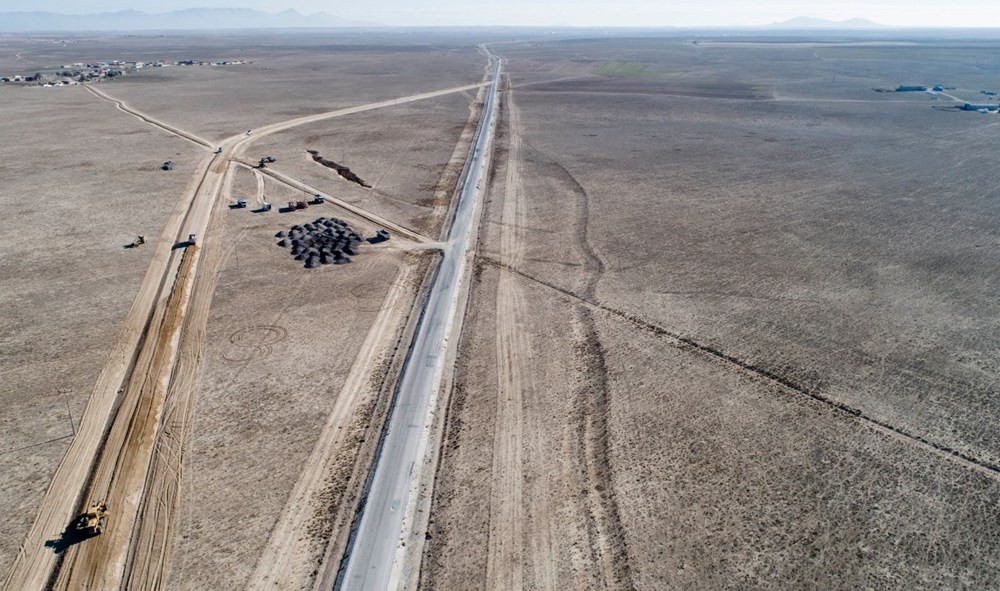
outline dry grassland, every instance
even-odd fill
[[[150,127],[118,111],[78,87],[55,92],[29,88],[0,88],[0,112],[5,123],[0,132],[0,140],[8,148],[0,165],[4,186],[0,196],[5,214],[0,221],[0,361],[0,474],[0,513],[5,534],[0,542],[0,571],[6,573],[34,517],[35,510],[72,436],[98,375],[115,343],[168,215],[182,194],[201,155],[191,144]],[[145,234],[150,243],[138,249],[123,249],[138,234]],[[178,165],[172,172],[161,171],[158,166],[168,158]]]
[[[257,158],[272,154],[278,161],[270,167],[301,180],[311,186],[370,211],[377,213],[433,239],[437,239],[475,129],[479,110],[474,109],[475,91],[469,91],[355,115],[280,133],[256,143],[250,155]],[[371,188],[345,179],[334,170],[316,162],[306,150],[314,150],[321,157],[347,167]]]
[[[319,215],[346,217],[334,208],[317,206],[301,212],[256,214],[247,209],[226,211],[225,252],[220,267],[206,335],[205,358],[191,438],[190,462],[185,473],[184,503],[177,531],[172,586],[183,589],[234,588],[246,586],[308,457],[339,396],[352,395],[364,400],[343,427],[352,431],[349,442],[345,440],[337,470],[323,477],[325,494],[318,499],[306,531],[298,534],[311,538],[314,570],[326,547],[332,517],[342,506],[345,482],[354,469],[354,458],[367,433],[375,392],[342,393],[342,387],[361,350],[361,345],[393,282],[404,280],[401,269],[414,263],[405,253],[363,250],[350,265],[307,270],[274,243],[273,233],[292,224],[309,222]],[[243,170],[233,188],[236,193],[256,190],[251,173]],[[400,309],[409,309],[419,282],[410,279]],[[389,338],[377,352],[377,358],[389,358],[394,341]],[[371,377],[376,387],[384,366],[376,360]],[[267,187],[278,195],[287,189]]]
[[[303,51],[294,55],[273,57],[253,56],[251,64],[228,67],[193,67],[148,70],[104,86],[136,107],[174,122],[179,126],[212,137],[224,137],[276,121],[424,92],[476,83],[482,78],[482,62],[474,46],[460,50],[410,49],[346,50],[338,52],[336,48],[317,54]]]
[[[310,199],[311,195],[233,163],[234,177],[219,199],[247,198],[249,209],[217,207],[206,234],[198,237],[202,255],[191,306],[208,325],[184,324],[178,374],[196,395],[171,403],[156,434],[156,464],[149,474],[125,574],[127,583],[168,579],[176,588],[310,587],[342,550],[392,386],[414,321],[413,305],[437,257],[432,244],[418,246],[398,234],[387,245],[366,245],[350,265],[307,270],[275,244],[274,232],[323,216],[343,218],[366,237],[382,226],[330,203],[291,213],[278,213],[284,201]],[[4,206],[11,212],[2,238],[3,358],[3,470],[7,477],[0,492],[7,541],[0,544],[0,565],[6,575],[54,470],[69,442],[98,372],[106,362],[153,248],[122,249],[139,232],[153,242],[190,181],[203,150],[142,122],[81,88],[47,89],[3,87],[4,142],[20,147],[0,164],[5,179]],[[198,67],[164,69],[99,86],[139,110],[191,132],[219,137],[298,116],[480,82],[483,61],[471,43],[323,46],[313,37],[311,46],[293,45],[269,51],[259,38],[255,47],[275,61],[241,69]],[[280,136],[294,145],[270,144],[291,177],[301,174],[325,191],[428,234],[427,243],[435,241],[462,163],[454,156],[468,149],[471,94],[459,93],[391,109],[380,116],[360,114],[356,123],[312,125]],[[130,45],[114,39],[80,41],[78,49],[49,45],[27,52],[35,63],[120,59],[245,59],[229,40],[189,44],[169,37],[159,46],[143,38]],[[306,157],[305,148],[335,151],[357,146],[358,157],[347,162],[374,180],[374,199],[341,195],[342,180]],[[70,549],[83,571],[90,557],[77,546]],[[269,214],[252,212],[264,197],[276,206]],[[343,132],[352,144],[325,142]],[[172,172],[158,170],[167,158],[177,163]],[[71,587],[76,572],[60,575]]]
[[[444,446],[423,577],[426,588],[588,588],[988,588],[999,584],[1000,451],[992,429],[1000,364],[997,288],[996,176],[989,149],[995,118],[937,110],[945,98],[873,93],[871,87],[898,84],[903,73],[973,92],[1000,64],[956,65],[952,60],[879,58],[879,48],[866,48],[864,63],[815,55],[811,47],[711,47],[638,40],[507,46],[516,115],[508,108],[508,164],[494,176],[475,289]],[[607,81],[596,72],[612,63],[644,61],[650,79]],[[766,88],[773,100],[747,100],[689,89],[717,89],[728,79],[734,88]],[[511,198],[523,203],[526,214],[505,218]],[[523,300],[511,315],[501,312],[513,293]],[[524,343],[511,357],[504,332]],[[510,389],[509,364],[516,362],[519,388]],[[516,257],[503,237],[514,232]]]

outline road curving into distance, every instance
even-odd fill
[[[398,552],[404,535],[404,520],[415,469],[418,463],[422,437],[426,436],[431,418],[430,401],[434,392],[440,387],[446,370],[446,352],[455,322],[462,312],[459,308],[461,290],[468,277],[468,255],[475,246],[473,241],[475,213],[480,204],[489,165],[497,107],[498,87],[503,60],[481,45],[481,50],[492,60],[493,74],[487,93],[482,117],[472,146],[442,257],[430,288],[420,322],[413,339],[394,394],[389,416],[382,434],[360,507],[334,586],[335,590],[384,590],[398,586]]]

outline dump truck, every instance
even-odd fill
[[[235,206],[235,208],[246,208],[247,206],[247,201],[244,199],[237,199]]]
[[[316,194],[313,199],[311,203],[314,204],[322,204],[326,201],[322,195]]]
[[[266,212],[271,210],[271,205],[269,202],[265,201],[263,202],[262,202],[260,210]]]
[[[103,532],[109,513],[106,501],[95,501],[85,512],[78,516],[75,526],[75,529],[81,534],[89,536],[99,535]]]

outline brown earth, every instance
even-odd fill
[[[0,254],[1,348],[0,362],[2,414],[0,503],[4,535],[0,543],[0,571],[7,573],[58,463],[76,432],[81,414],[99,375],[114,347],[141,280],[159,242],[161,230],[202,155],[188,142],[168,135],[118,111],[80,88],[63,88],[58,94],[30,88],[0,88],[4,144],[10,147],[0,165],[4,180],[3,206],[7,214],[1,222]],[[141,233],[150,242],[136,249],[122,248]],[[178,164],[172,172],[161,171],[158,166],[167,158]],[[60,130],[75,129],[71,135]]]
[[[306,199],[300,181],[281,174],[256,174],[242,166],[242,142],[257,138],[242,135],[213,161],[206,179],[181,157],[174,172],[159,171],[159,158],[150,169],[161,175],[187,172],[170,205],[199,194],[189,220],[205,220],[210,209],[216,211],[195,244],[159,244],[159,265],[167,265],[161,299],[152,309],[147,336],[137,342],[132,375],[119,392],[107,433],[93,420],[77,440],[105,442],[90,481],[57,482],[48,497],[78,490],[108,499],[113,515],[105,534],[94,540],[70,540],[57,557],[35,561],[33,540],[25,571],[35,583],[54,559],[61,568],[53,582],[58,587],[123,585],[132,589],[162,585],[168,577],[177,586],[262,584],[275,577],[293,586],[310,586],[328,562],[335,565],[372,450],[372,431],[376,433],[413,318],[413,303],[435,258],[433,239],[398,231],[391,221],[331,199],[327,204],[287,215],[226,208],[236,197]],[[273,242],[274,231],[322,214],[343,217],[370,236],[379,227],[393,228],[394,240],[378,247],[365,245],[352,265],[306,271]],[[180,143],[171,133],[200,142],[196,135],[135,105],[118,108],[102,103],[110,119],[126,121]],[[270,540],[270,548],[279,547],[283,560],[254,564],[268,542],[260,530],[287,531],[286,541]],[[50,97],[85,97],[94,104],[118,99],[105,84],[103,94],[76,87]],[[437,172],[436,185],[446,192],[449,157],[462,149],[456,132]],[[251,475],[269,474],[257,490],[241,484],[248,475],[239,469],[256,460]],[[393,107],[428,98],[410,96],[408,86],[400,84]],[[234,322],[239,325],[224,342],[214,326]],[[228,454],[215,446],[232,434],[240,443]],[[230,406],[235,388],[257,403]],[[260,414],[275,403],[275,387],[285,399],[278,412]],[[227,500],[225,489],[253,496],[239,503]],[[469,121],[468,99],[459,101],[458,118]],[[264,526],[245,518],[248,507],[258,518],[273,519]],[[275,358],[270,357],[281,344],[300,347]],[[241,568],[226,568],[232,551],[239,554]],[[245,446],[247,432],[260,438],[259,446]],[[206,458],[211,469],[206,483],[199,469]],[[71,424],[71,433],[47,444],[71,440],[77,426]],[[273,273],[278,271],[277,283],[293,290],[275,291]],[[132,353],[123,348],[111,357],[127,359]],[[186,205],[173,210],[188,223]],[[296,472],[294,458],[309,459]],[[47,512],[42,529],[50,529],[51,511]],[[122,146],[141,154],[130,141],[121,141]],[[121,217],[103,213],[105,219],[120,223]],[[395,156],[405,169],[407,153]],[[89,223],[89,217],[73,215],[76,222]],[[234,163],[223,161],[233,148]],[[37,482],[44,487],[52,471]],[[259,326],[259,316],[274,321]],[[212,457],[226,463],[215,469]],[[310,276],[321,284],[301,283]],[[446,211],[448,199],[435,205]],[[449,116],[442,108],[433,115]]]
[[[931,108],[941,100],[921,96],[907,103],[872,93],[873,81],[892,80],[904,67],[889,49],[865,48],[866,60],[817,58],[809,46],[714,48],[640,40],[507,45],[514,109],[507,102],[508,154],[493,180],[479,254],[479,264],[444,441],[422,579],[424,588],[927,588],[994,587],[1000,567],[998,440],[990,435],[997,383],[996,262],[984,248],[996,242],[994,184],[985,141],[996,128],[995,119],[960,117]],[[683,70],[687,79],[716,80],[726,72],[738,83],[772,85],[779,102],[625,93],[551,91],[574,81],[542,82],[593,73],[614,59],[650,61],[658,71]],[[904,66],[928,78],[945,76],[973,89],[984,80],[974,68],[959,69],[936,48]]]

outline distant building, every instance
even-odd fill
[[[897,87],[896,92],[925,92],[929,89],[925,86],[917,85],[901,85]]]

